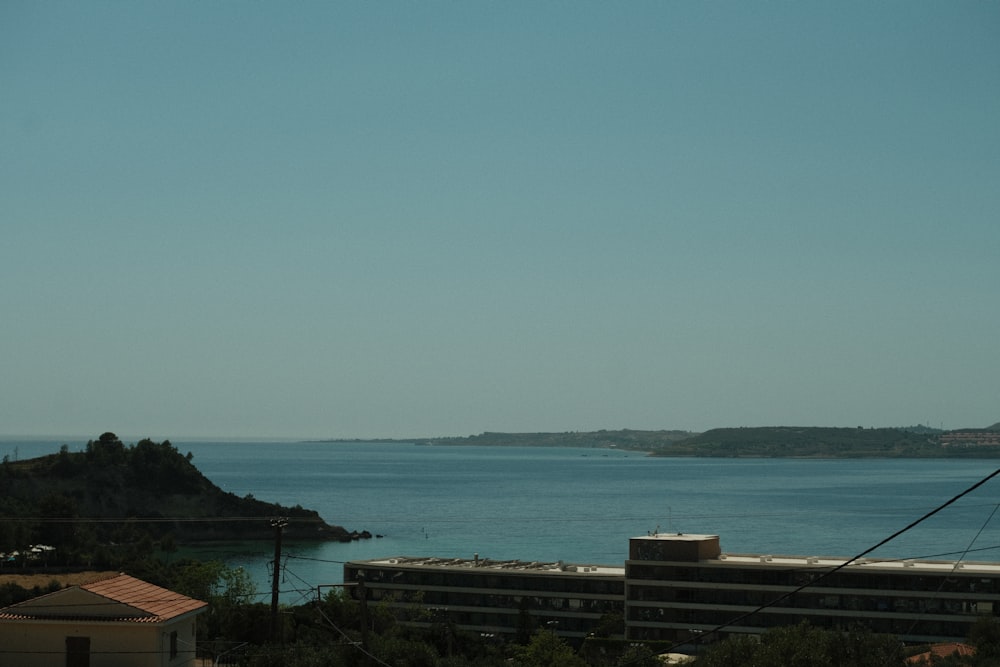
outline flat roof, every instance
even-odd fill
[[[561,561],[553,562],[510,560],[496,560],[485,558],[476,559],[427,557],[398,556],[396,557],[355,561],[351,561],[346,565],[371,565],[393,567],[427,567],[472,570],[500,570],[508,572],[520,572],[554,574],[624,576],[625,570],[624,566],[617,566],[566,563]]]
[[[663,540],[675,542],[681,541],[686,542],[698,542],[710,540],[718,540],[720,536],[716,535],[687,533],[666,533],[654,532],[646,535],[630,538],[633,540]]]
[[[347,565],[360,565],[394,567],[437,568],[460,570],[496,570],[511,572],[580,575],[625,576],[625,566],[618,566],[532,561],[453,558],[398,556],[374,559],[351,561]],[[862,558],[847,565],[851,569],[889,570],[903,572],[952,573],[964,573],[1000,576],[1000,562]],[[829,569],[842,566],[847,562],[848,558],[784,555],[723,553],[718,558],[696,561],[700,564],[737,565],[751,565],[803,569]]]
[[[845,566],[853,570],[859,568],[884,571],[971,574],[980,574],[984,576],[1000,576],[1000,562],[872,558],[862,558],[851,561],[844,557],[727,553],[723,551],[718,557],[691,562],[703,564],[732,565],[793,568],[800,569],[830,569]],[[511,560],[495,560],[487,558],[456,558],[398,556],[376,559],[353,561],[347,564],[395,567],[427,567],[457,569],[499,570],[556,574],[624,576],[625,566],[617,566],[568,563],[561,561],[554,562]],[[719,535],[690,533],[655,533],[630,538],[636,540],[683,542],[716,541]]]
[[[867,569],[894,570],[910,570],[914,568],[918,571],[931,572],[973,572],[995,576],[1000,575],[1000,562],[937,560],[870,558],[860,558],[849,563],[848,568],[863,567]],[[848,557],[810,556],[730,553],[724,552],[717,558],[699,560],[700,563],[733,563],[745,565],[758,564],[769,566],[804,568],[813,567],[821,569],[839,567],[848,562]],[[632,540],[654,540],[676,542],[697,542],[720,539],[717,535],[706,534],[664,533],[656,532],[641,536],[633,537]]]
[[[995,562],[900,559],[862,558],[849,563],[846,567],[885,570],[937,572],[941,573],[960,572],[980,573],[995,576],[1000,575],[1000,563]],[[724,553],[718,558],[699,562],[704,563],[713,563],[759,564],[772,566],[802,568],[830,568],[843,566],[850,559],[831,557]]]

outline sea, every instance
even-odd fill
[[[661,531],[719,535],[724,553],[851,557],[930,558],[1000,561],[1000,476],[983,482],[1000,467],[1000,459],[883,459],[661,458],[619,449],[435,446],[397,442],[198,441],[171,440],[216,485],[237,495],[316,510],[329,523],[372,534],[373,538],[348,542],[284,543],[280,568],[281,601],[297,605],[341,583],[345,561],[408,556],[505,559],[624,566],[630,537]],[[270,599],[273,553],[272,542],[211,544],[168,556],[218,559],[246,570],[263,599]],[[72,451],[83,451],[86,439],[0,439],[0,456],[22,459],[56,452],[63,443]]]

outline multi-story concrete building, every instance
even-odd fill
[[[464,630],[501,636],[510,636],[539,627],[547,627],[567,638],[584,638],[605,614],[622,614],[624,610],[625,569],[618,567],[516,561],[496,561],[477,557],[472,559],[416,558],[403,557],[345,563],[343,580],[353,583],[362,574],[368,599],[383,603],[407,617],[407,622],[414,625],[424,625],[445,620]],[[422,609],[425,613],[412,613]]]
[[[393,558],[345,564],[345,581],[353,581],[363,572],[369,599],[386,600],[392,607],[447,610],[449,620],[466,630],[505,635],[515,634],[528,618],[536,628],[547,625],[566,638],[584,638],[605,613],[624,613],[626,639],[681,643],[719,638],[736,633],[760,633],[772,627],[806,621],[817,627],[864,627],[874,632],[898,635],[905,642],[963,641],[979,614],[1000,614],[1000,563],[957,561],[863,559],[853,562],[843,558],[722,553],[718,535],[652,534],[631,539],[626,567],[576,566],[554,563],[495,562],[482,559]]]
[[[628,638],[682,641],[725,626],[721,634],[758,633],[775,626],[793,624],[805,620],[818,627],[862,626],[878,633],[895,634],[908,643],[963,640],[978,615],[1000,612],[1000,563],[915,560],[862,559],[848,564],[847,559],[721,553],[718,536],[698,535],[653,535],[631,539],[626,571],[626,624]]]

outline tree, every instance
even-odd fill
[[[662,663],[655,652],[643,643],[632,643],[628,647],[617,661],[617,665],[621,667],[661,667]]]
[[[39,526],[36,541],[49,545],[55,546],[61,559],[66,561],[75,555],[81,543],[81,535],[86,529],[74,521],[79,515],[77,503],[75,499],[60,493],[50,493],[40,500],[38,508],[38,516],[45,520]]]
[[[993,617],[982,615],[972,626],[969,633],[968,640],[976,649],[975,664],[980,665],[1000,665],[1000,621]]]
[[[257,596],[257,590],[249,574],[241,568],[232,568],[219,561],[188,561],[175,567],[169,587],[183,594],[209,603],[208,612],[199,616],[200,632],[207,637],[224,636],[231,637],[243,635],[251,625],[247,620],[247,614]]]
[[[754,660],[760,648],[759,638],[752,635],[734,635],[706,649],[698,658],[699,667],[752,667],[758,663]]]
[[[433,646],[425,642],[408,638],[396,633],[390,633],[382,635],[378,635],[374,638],[371,652],[380,660],[390,665],[401,667],[434,667],[437,663],[439,657]]]
[[[583,659],[576,655],[573,649],[569,646],[552,631],[545,629],[540,629],[532,637],[529,643],[525,646],[516,648],[513,663],[517,667],[586,667],[586,663]]]
[[[105,463],[117,464],[124,462],[126,457],[126,449],[124,444],[113,432],[106,432],[101,435],[97,441],[88,441],[86,448],[86,459]]]
[[[624,635],[625,627],[624,616],[618,612],[609,612],[602,615],[592,630],[593,636],[601,638]]]
[[[798,625],[774,628],[757,637],[742,635],[733,636],[708,648],[698,660],[699,667],[769,667],[777,665],[784,667],[892,667],[904,665],[902,647],[897,638],[887,635],[877,635],[860,628],[846,631],[821,629],[804,622]]]

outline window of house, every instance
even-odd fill
[[[66,653],[66,667],[90,667],[90,637],[80,637],[68,636],[65,641]]]
[[[170,635],[170,659],[176,658],[178,654],[178,633],[174,630]]]

